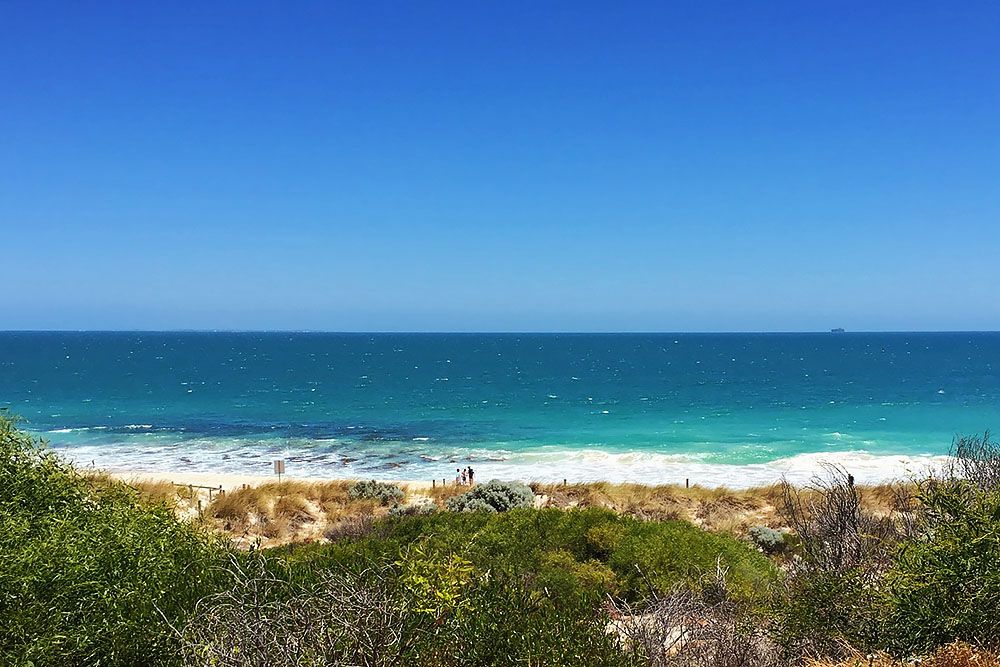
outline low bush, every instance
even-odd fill
[[[796,488],[786,482],[782,484],[783,498],[781,511],[785,519],[797,536],[797,543],[802,557],[798,564],[801,568],[816,572],[846,572],[858,569],[881,571],[892,559],[896,546],[904,537],[899,527],[892,518],[869,509],[861,489],[855,485],[853,476],[840,466],[824,465],[825,476],[816,476],[806,488]]]
[[[505,512],[518,508],[525,508],[532,507],[534,503],[534,494],[529,486],[516,482],[502,482],[495,479],[490,482],[476,486],[472,490],[447,500],[447,508],[452,511],[461,512]]]
[[[954,642],[1000,646],[1000,489],[991,481],[996,449],[988,437],[967,442],[961,450],[981,458],[949,467],[944,474],[908,488],[904,513],[886,517],[870,510],[847,472],[831,468],[832,477],[808,490],[783,489],[791,524],[801,531],[797,542],[760,525],[748,533],[766,551],[787,549],[782,570],[749,543],[680,521],[641,520],[596,507],[572,510],[534,509],[532,492],[522,485],[490,482],[448,501],[454,512],[437,512],[432,500],[395,507],[387,513],[375,505],[402,501],[402,489],[377,482],[312,486],[298,494],[246,490],[216,504],[219,519],[255,515],[310,523],[317,506],[328,508],[330,543],[237,552],[194,524],[177,521],[170,507],[113,480],[83,476],[0,416],[0,665],[200,666],[339,664],[453,666],[526,664],[643,667],[769,667],[821,658],[870,665],[929,653],[933,665],[990,665],[995,656]]]
[[[354,539],[366,536],[373,532],[376,522],[374,515],[369,512],[362,512],[346,516],[334,521],[328,525],[323,532],[324,538],[332,542],[344,539]]]
[[[1000,491],[1000,443],[993,439],[990,432],[986,431],[981,435],[964,436],[955,438],[952,445],[950,458],[945,467],[945,475],[948,479],[964,481],[981,491]]]
[[[404,497],[404,491],[396,485],[372,480],[368,481],[359,481],[355,483],[350,487],[348,493],[351,500],[364,499],[376,500],[380,505],[387,506],[401,502]]]
[[[882,626],[886,613],[881,579],[860,570],[831,572],[796,570],[788,575],[772,601],[775,624],[774,633],[786,656],[797,661],[801,658],[823,656],[834,659],[845,659],[853,650],[869,652],[885,648]]]
[[[620,645],[631,657],[650,667],[779,667],[787,664],[762,623],[744,607],[725,600],[710,600],[682,587],[677,587],[666,594],[638,604],[628,604],[612,600],[609,604],[612,620],[607,629],[617,637]],[[725,579],[720,577],[715,588],[726,589]]]
[[[446,623],[436,636],[429,636],[420,649],[417,658],[405,664],[419,665],[506,667],[513,665],[536,665],[550,667],[651,667],[624,652],[614,636],[607,632],[608,616],[588,599],[576,597],[554,599],[544,591],[532,591],[504,574],[480,579],[471,590],[470,610]]]
[[[17,430],[9,420],[0,418],[0,658],[0,665],[136,665],[170,661],[179,648],[169,625],[181,623],[200,598],[222,585],[217,567],[226,551],[222,545],[189,524],[180,522],[165,504],[144,504],[134,490],[122,484],[92,485],[43,446]]]
[[[396,505],[389,510],[389,516],[393,517],[416,516],[424,516],[438,512],[438,506],[428,499],[422,501],[414,502],[403,505]]]
[[[793,524],[797,527],[803,551],[774,604],[779,633],[786,648],[793,653],[845,657],[852,649],[867,652],[887,651],[898,658],[923,653],[957,640],[992,646],[1000,643],[1000,489],[992,481],[998,459],[996,446],[987,436],[958,439],[958,456],[947,464],[941,473],[909,488],[914,497],[900,499],[903,509],[896,518],[872,516],[861,510],[850,478],[836,470],[831,482],[817,486],[808,503],[794,503]]]
[[[598,602],[610,595],[617,595],[622,585],[617,573],[605,564],[597,560],[580,561],[572,553],[559,549],[551,551],[546,551],[541,554],[535,582],[538,587],[546,592],[553,598],[562,600],[578,598],[589,599]]]
[[[409,612],[408,603],[384,567],[354,571],[320,573],[312,583],[296,582],[280,569],[276,572],[266,556],[255,552],[243,563],[234,558],[227,567],[232,584],[224,590],[205,598],[181,631],[184,664],[193,667],[243,667],[247,665],[274,667],[299,667],[303,665],[366,665],[372,667],[391,667],[407,663],[405,656],[413,651],[423,619]]]
[[[249,664],[270,667],[300,667],[304,665],[367,665],[371,667],[394,667],[402,665],[433,665],[437,667],[531,665],[558,667],[640,667],[605,630],[607,617],[584,599],[571,599],[555,605],[547,595],[531,591],[505,575],[490,575],[460,557],[435,555],[411,548],[399,561],[357,569],[313,570],[314,578],[302,581],[290,570],[282,570],[264,555],[251,555],[246,565],[235,559],[230,567],[232,586],[204,600],[182,630],[184,664],[193,667],[242,667]]]
[[[929,481],[923,485],[920,500],[923,510],[917,538],[904,544],[886,576],[885,585],[887,599],[886,628],[887,647],[898,654],[921,652],[956,640],[1000,646],[1000,499],[1000,487],[980,486],[980,480],[946,479]]]
[[[684,583],[696,590],[707,593],[719,569],[727,572],[731,595],[739,599],[759,599],[766,594],[776,579],[776,571],[768,559],[745,543],[731,537],[707,532],[681,521],[638,522],[630,528],[608,560],[609,564],[625,578],[629,599],[639,599],[652,588],[659,594],[673,589],[679,583]]]
[[[763,526],[753,526],[748,531],[749,538],[766,554],[772,555],[784,552],[787,548],[786,533]]]
[[[573,592],[592,583],[599,597],[611,589],[629,600],[640,600],[655,592],[667,592],[680,583],[700,590],[720,567],[727,572],[734,597],[761,598],[776,578],[776,569],[765,556],[744,542],[728,536],[710,533],[685,522],[644,522],[595,507],[581,510],[519,509],[501,513],[469,512],[439,512],[425,516],[403,517],[380,525],[373,534],[357,540],[327,544],[290,547],[282,551],[290,561],[308,570],[349,567],[358,561],[393,562],[415,544],[429,554],[457,554],[470,561],[478,570],[500,573],[517,580],[529,590],[540,591],[556,579],[557,566],[575,582],[550,587],[548,597],[559,598],[562,592]]]

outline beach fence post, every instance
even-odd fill
[[[436,488],[436,479],[432,479],[432,489]]]
[[[198,499],[198,512],[199,518],[203,518],[202,501],[201,499]]]
[[[689,478],[686,478],[685,481],[685,486],[688,490],[690,487]]]
[[[567,486],[567,479],[565,478],[564,477],[563,484],[564,487]]]
[[[279,484],[281,480],[281,476],[285,471],[285,464],[284,460],[274,460],[274,471],[276,475],[277,473]]]

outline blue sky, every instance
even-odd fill
[[[751,2],[577,2],[415,3],[3,2],[0,6],[0,220],[5,248],[0,277],[5,288],[0,328],[231,328],[361,330],[621,330],[1000,329],[1000,7],[994,3]]]

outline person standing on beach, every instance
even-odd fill
[[[455,482],[456,486],[461,484],[461,473],[459,469],[456,469],[456,475]]]
[[[468,476],[468,482],[469,486],[473,486],[474,484],[474,471],[473,469],[470,465],[467,470]]]
[[[463,486],[467,485],[467,470],[462,470],[461,473],[461,483]]]

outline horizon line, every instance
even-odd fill
[[[33,333],[193,333],[212,334],[219,333],[294,334],[373,335],[711,335],[744,334],[764,335],[809,334],[843,335],[856,334],[889,334],[1000,333],[998,329],[885,330],[865,329],[851,330],[817,329],[801,330],[621,330],[481,330],[374,330],[290,329],[192,328],[149,329],[139,328],[111,329],[95,328],[91,329],[2,329],[0,334]]]

